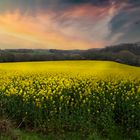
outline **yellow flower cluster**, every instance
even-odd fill
[[[123,119],[123,115],[129,120],[137,120],[138,118],[140,106],[140,80],[136,78],[130,78],[126,75],[124,79],[124,75],[114,76],[113,75],[109,77],[104,75],[104,72],[100,75],[96,75],[91,73],[83,73],[79,71],[79,73],[73,71],[55,71],[49,72],[51,71],[39,72],[31,72],[11,71],[10,73],[5,71],[0,72],[0,99],[2,107],[4,113],[10,115],[14,115],[14,118],[18,119],[22,117],[27,117],[31,121],[41,120],[42,121],[49,121],[53,118],[58,119],[65,119],[75,115],[81,117],[92,116],[92,118],[97,117],[101,113],[105,111],[109,112],[112,111],[116,117],[113,118],[119,121],[119,115]]]

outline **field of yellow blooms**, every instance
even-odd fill
[[[74,131],[78,130],[85,134],[91,132],[92,128],[96,128],[105,135],[112,131],[116,131],[116,127],[119,128],[119,132],[126,133],[126,134],[135,131],[139,131],[140,127],[140,68],[125,65],[113,62],[101,61],[61,61],[53,62],[37,62],[15,63],[0,63],[0,109],[1,117],[5,117],[14,121],[18,127],[35,128],[39,129],[42,131],[58,131],[56,130]]]

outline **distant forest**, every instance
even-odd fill
[[[0,50],[0,62],[15,62],[34,61],[46,61],[65,60],[107,60],[136,66],[140,66],[140,43],[130,43],[126,44],[122,44],[111,46],[106,47],[101,49],[97,49],[79,50],[66,50],[48,49],[10,49]]]

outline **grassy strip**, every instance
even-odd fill
[[[52,131],[47,133],[48,132],[41,133],[38,131],[34,129],[35,130],[30,130],[26,131],[22,129],[23,130],[17,129],[15,129],[10,121],[4,120],[0,120],[0,140],[85,140],[83,139],[88,140],[135,140],[140,139],[140,134],[137,132],[133,133],[133,136],[130,138],[125,138],[118,134],[117,131],[119,131],[120,130],[116,130],[116,132],[111,132],[109,133],[111,134],[106,137],[100,135],[102,134],[100,133],[95,130],[91,131],[90,134],[89,134],[85,136],[85,134],[79,131],[71,132],[59,130],[56,132]]]

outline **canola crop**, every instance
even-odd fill
[[[61,61],[59,62],[49,62],[27,63],[14,63],[0,64],[0,109],[1,117],[5,116],[13,120],[18,124],[22,123],[21,124],[22,127],[54,129],[58,128],[71,130],[82,129],[86,130],[94,126],[98,127],[100,129],[104,130],[105,127],[112,129],[112,125],[119,126],[125,131],[139,130],[140,128],[140,68],[133,67],[120,64],[112,62],[92,61]]]

